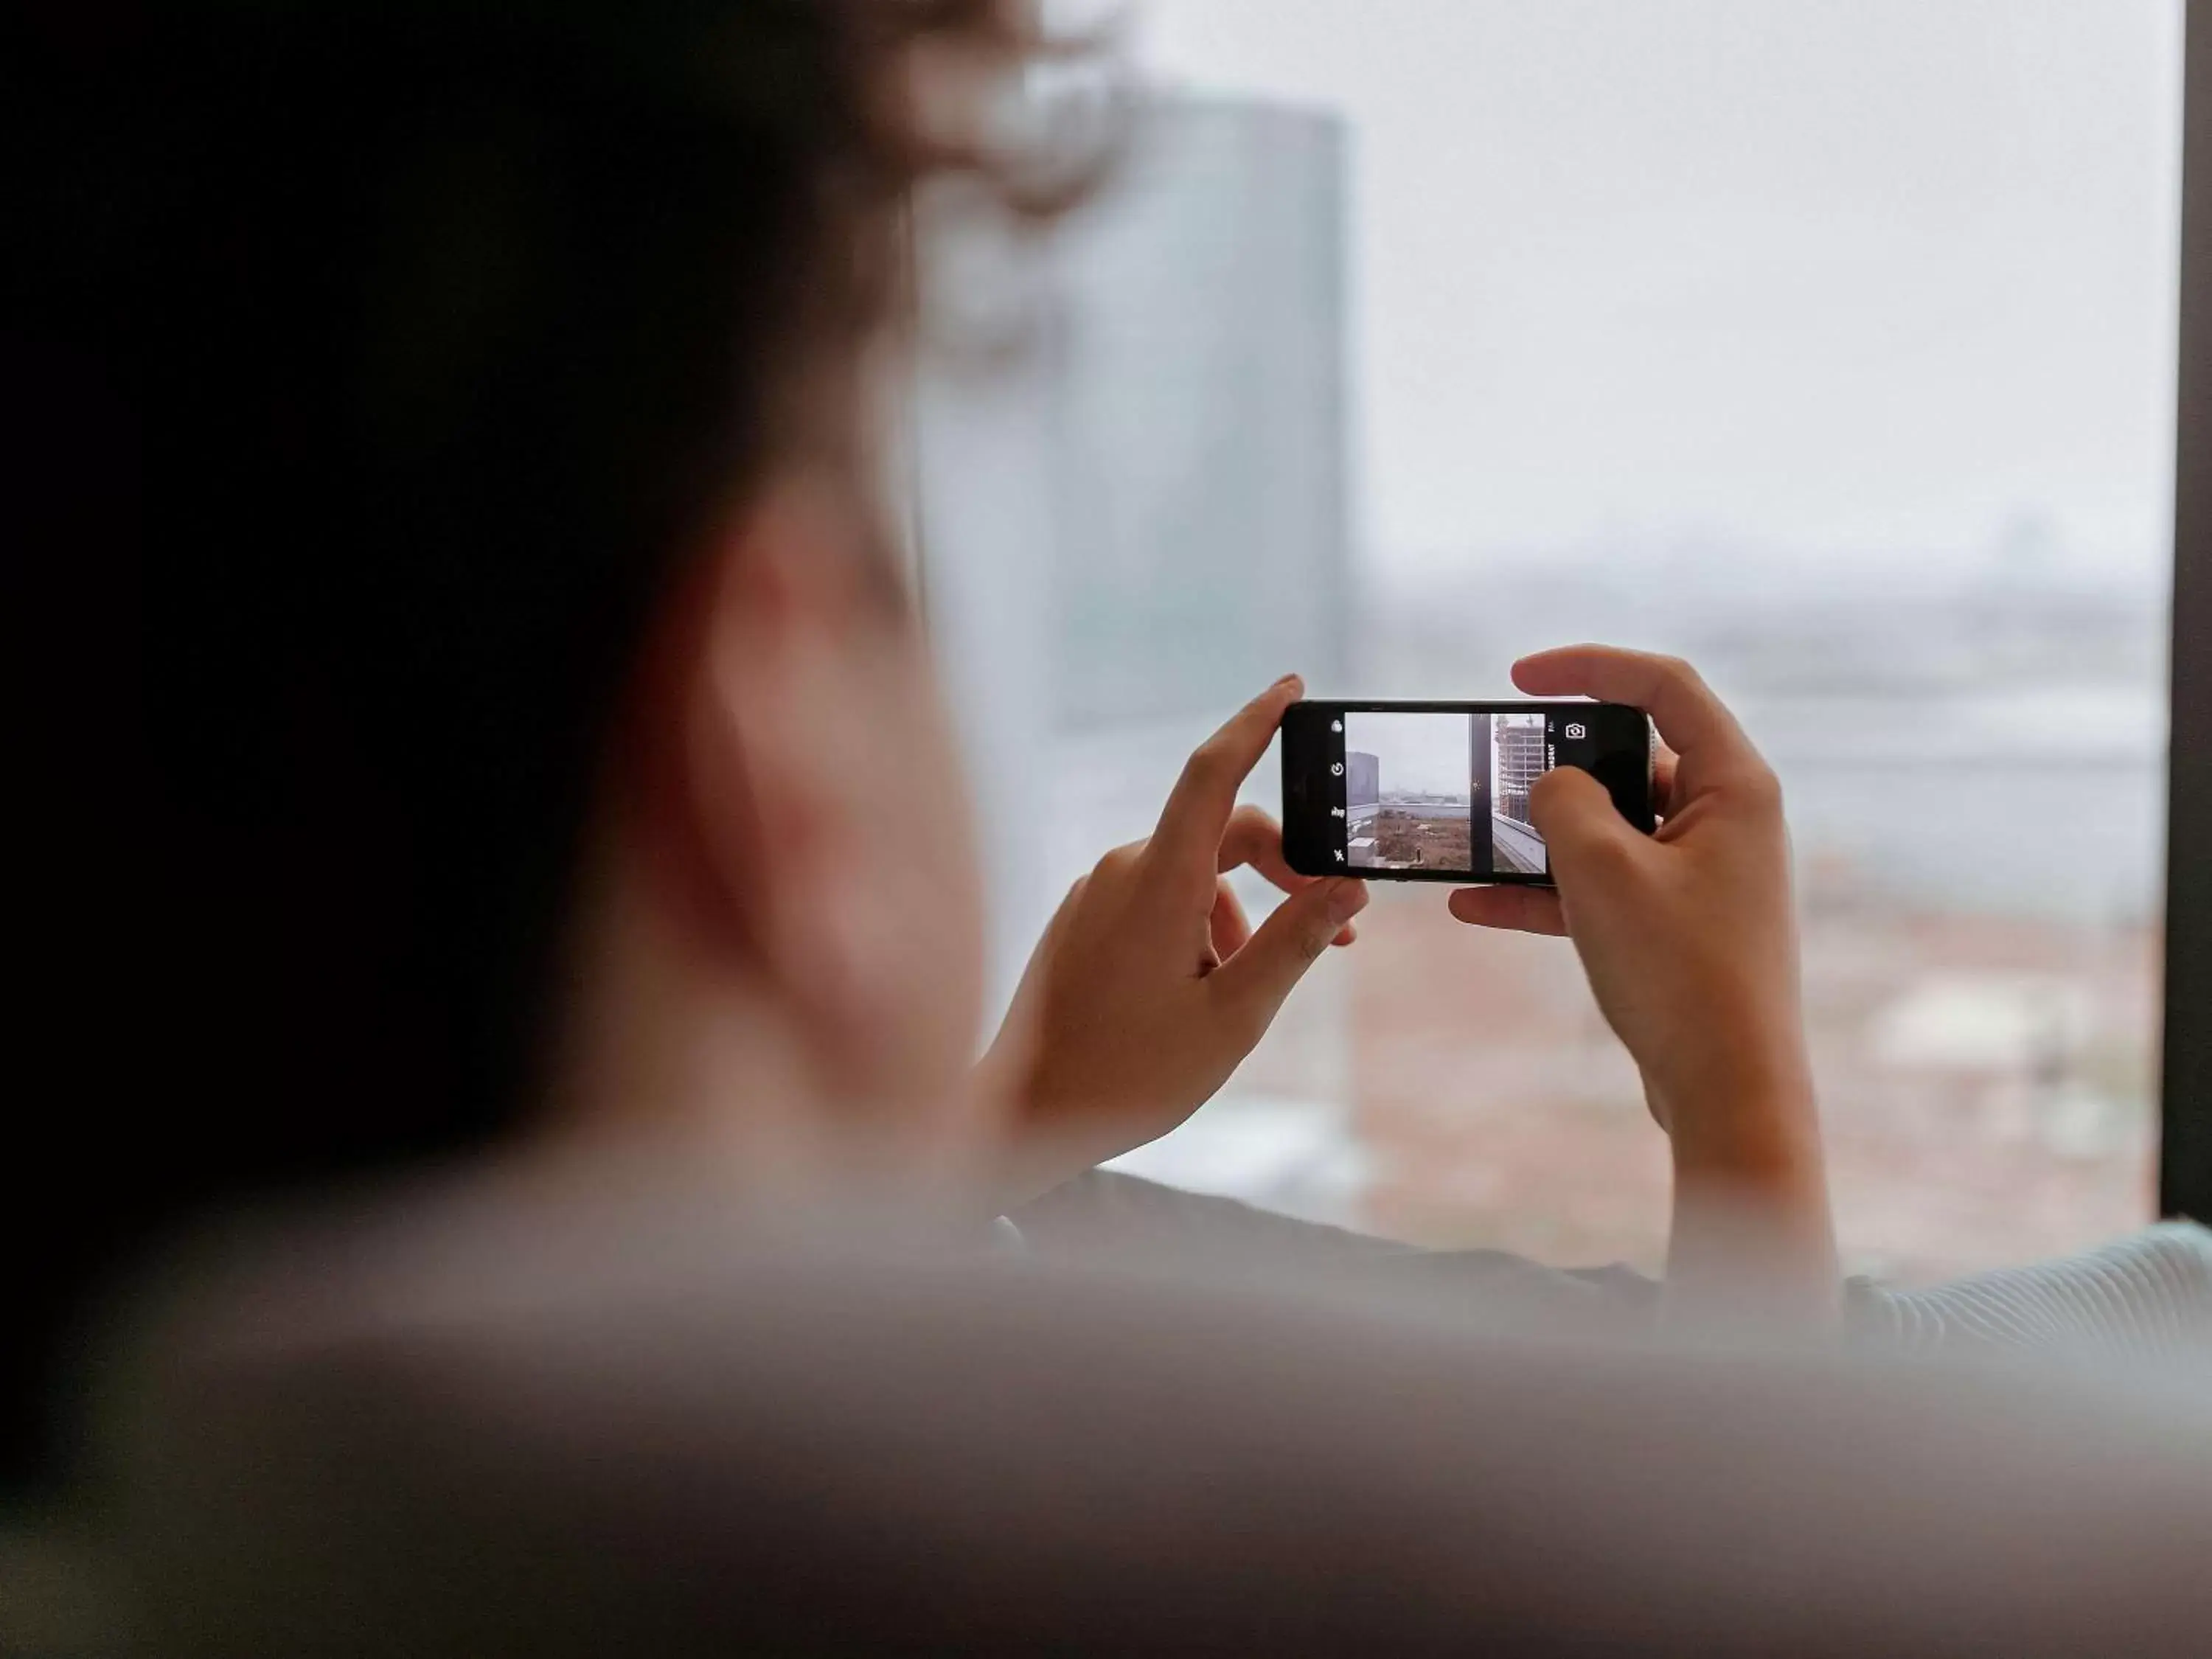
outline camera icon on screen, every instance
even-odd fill
[[[1569,740],[1581,740],[1588,738],[1588,730],[1587,726],[1580,722],[1568,723],[1564,729],[1564,737]]]

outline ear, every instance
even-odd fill
[[[775,1006],[827,1085],[848,1099],[891,1103],[964,1098],[981,1002],[981,890],[954,744],[935,694],[925,645],[884,562],[866,496],[834,478],[799,476],[763,495],[705,554],[690,592],[672,603],[661,707],[647,714],[648,740],[662,744],[642,847],[696,970]]]
[[[670,878],[661,888],[692,945],[785,993],[821,1023],[842,1024],[856,1016],[853,928],[846,923],[853,860],[861,855],[853,814],[866,806],[865,786],[855,780],[856,726],[868,718],[852,679],[858,641],[882,626],[883,601],[867,571],[865,528],[835,490],[801,478],[775,485],[710,544],[693,579],[670,599],[673,613],[657,634],[667,657],[647,670],[659,753],[645,801],[652,855]]]

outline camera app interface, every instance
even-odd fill
[[[1544,875],[1548,871],[1543,839],[1529,821],[1529,789],[1553,762],[1546,714],[1347,710],[1342,717],[1346,865],[1376,871],[1429,871],[1479,878],[1497,874]]]

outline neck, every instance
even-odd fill
[[[975,1115],[964,1100],[897,1098],[887,1082],[847,1074],[836,1042],[820,1038],[757,968],[685,927],[629,863],[616,859],[583,906],[569,960],[575,963],[542,1140],[557,1150],[585,1152],[596,1162],[617,1146],[660,1150],[760,1207],[807,1206],[859,1190],[928,1203],[967,1186],[984,1150],[964,1127]]]

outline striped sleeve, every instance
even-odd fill
[[[2155,1364],[2212,1359],[2212,1233],[2191,1222],[2166,1223],[2069,1258],[1991,1271],[1923,1289],[1893,1289],[1854,1279],[1848,1289],[1847,1317],[1853,1335],[1869,1345],[1917,1356],[1975,1351],[2077,1351]]]

